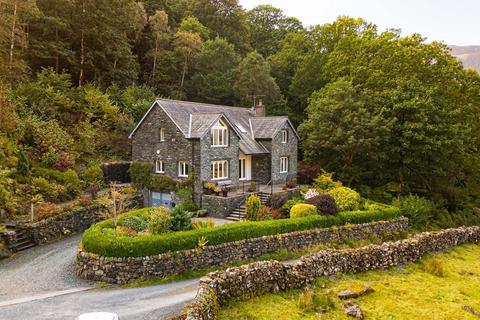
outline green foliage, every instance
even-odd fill
[[[30,167],[29,162],[22,147],[20,147],[19,150],[17,167],[17,171],[20,175],[25,176],[27,176],[28,175],[30,171]]]
[[[68,191],[66,187],[53,183],[51,183],[44,178],[40,177],[32,179],[32,185],[35,191],[40,194],[46,199],[53,202],[56,202],[60,200],[65,200],[72,197],[68,195]]]
[[[191,218],[189,212],[181,206],[174,207],[171,213],[172,218],[171,225],[171,230],[175,231],[179,231],[188,230],[192,229],[192,225]]]
[[[215,224],[213,220],[202,221],[204,220],[201,220],[194,222],[192,225],[194,229],[199,229],[212,228],[216,225]]]
[[[71,169],[68,169],[64,174],[64,180],[65,186],[70,193],[74,194],[78,194],[80,191],[82,187],[82,182],[75,171]]]
[[[181,203],[181,204],[176,207],[178,207],[188,212],[194,212],[198,210],[198,206],[191,200],[188,200]]]
[[[251,194],[247,199],[245,203],[246,209],[246,220],[251,221],[257,220],[256,219],[256,217],[261,205],[261,201],[259,197],[255,194]]]
[[[150,183],[150,178],[152,169],[150,164],[147,163],[133,162],[130,167],[129,171],[132,183],[134,184],[137,189],[142,189],[148,187]]]
[[[428,228],[433,221],[435,214],[435,210],[436,208],[433,202],[421,197],[414,195],[408,195],[408,196],[398,199],[393,202],[393,205],[399,207],[402,211],[405,216],[409,218],[409,222],[413,228],[424,229]]]
[[[352,189],[345,187],[337,187],[339,188],[332,189],[326,192],[334,198],[339,210],[344,211],[357,210],[359,207],[361,198],[359,193]]]
[[[280,213],[281,212],[283,217],[289,217],[290,213],[292,207],[297,204],[302,203],[301,199],[290,199],[292,200],[288,200],[280,209]]]
[[[121,219],[119,223],[123,226],[130,228],[135,231],[137,232],[141,232],[146,230],[148,225],[148,223],[146,220],[139,216],[132,215],[130,216],[126,216]]]
[[[179,26],[178,31],[183,32],[195,33],[199,35],[202,40],[207,40],[209,36],[209,32],[208,28],[207,28],[199,22],[197,18],[193,17],[185,17],[181,22]]]
[[[316,206],[314,205],[307,204],[301,203],[303,204],[296,204],[291,208],[290,213],[290,218],[293,218],[292,219],[305,217],[318,215]]]
[[[150,190],[166,192],[174,191],[176,188],[176,182],[172,177],[165,175],[151,175],[149,179],[148,185],[147,185]]]
[[[192,197],[193,191],[191,188],[185,187],[180,187],[176,190],[175,191],[175,195],[179,198],[182,203],[189,200],[191,201]]]
[[[435,256],[431,256],[426,258],[422,261],[422,266],[425,271],[435,276],[440,277],[444,277],[446,276],[446,272],[445,267],[442,261],[439,257]]]
[[[401,217],[401,211],[397,208],[391,207],[384,210],[342,212],[335,216],[321,216],[317,215],[303,218],[271,220],[258,222],[242,222],[205,229],[176,232],[165,234],[156,234],[130,238],[122,238],[114,239],[112,235],[102,231],[113,227],[113,219],[105,220],[90,227],[84,234],[82,242],[86,251],[105,256],[146,256],[181,250],[193,249],[197,247],[199,239],[203,237],[208,240],[208,245],[213,245],[270,235],[320,228],[330,227],[337,225],[365,223],[373,221],[388,220]],[[147,208],[129,212],[119,216],[139,215],[148,219],[151,208]],[[168,210],[162,208],[162,216],[169,217]]]
[[[323,193],[328,191],[332,189],[338,188],[342,186],[342,183],[339,181],[335,181],[333,178],[333,173],[328,173],[324,172],[321,174],[316,178],[314,180],[313,184],[315,188],[319,193]]]
[[[101,188],[104,184],[104,174],[102,169],[98,166],[93,165],[95,166],[90,166],[85,169],[82,174],[83,181],[89,186],[94,186],[98,188]]]
[[[147,228],[152,234],[160,234],[164,233],[169,232],[172,226],[172,217],[170,212],[171,211],[164,207],[160,207],[156,208],[150,209]]]

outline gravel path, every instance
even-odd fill
[[[75,272],[75,260],[76,248],[81,239],[81,233],[47,245],[39,246],[18,253],[8,259],[0,260],[0,301],[10,300],[55,291],[92,286],[94,282],[82,280],[76,277]]]

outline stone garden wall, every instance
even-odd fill
[[[439,232],[425,232],[408,239],[395,242],[388,242],[381,245],[372,245],[356,249],[338,250],[323,250],[311,255],[302,257],[299,262],[292,265],[285,265],[277,261],[258,262],[220,272],[214,272],[201,279],[197,295],[193,303],[187,307],[180,319],[197,320],[214,319],[218,307],[233,298],[245,298],[268,293],[273,293],[294,288],[299,288],[314,281],[316,277],[332,275],[339,272],[343,273],[360,272],[376,269],[384,269],[411,262],[417,261],[428,253],[444,251],[465,243],[480,243],[480,226],[475,226],[444,230]]]
[[[201,269],[258,257],[265,254],[277,252],[283,249],[291,250],[304,248],[324,243],[366,239],[373,234],[380,236],[387,236],[394,233],[407,232],[408,222],[406,218],[394,220],[321,229],[316,229],[249,239],[212,246],[207,246],[202,249],[195,249],[144,257],[104,257],[85,252],[79,249],[77,256],[77,273],[81,278],[112,283],[123,284],[133,280],[177,274],[193,269]]]

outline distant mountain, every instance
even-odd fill
[[[455,46],[451,45],[452,53],[457,59],[463,62],[465,68],[472,68],[480,72],[480,46]]]

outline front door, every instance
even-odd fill
[[[239,180],[250,180],[252,179],[251,174],[251,155],[245,155],[241,152],[239,159]]]

